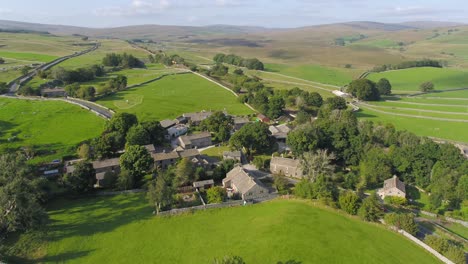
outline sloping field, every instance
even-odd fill
[[[37,151],[47,151],[43,153],[45,157],[60,157],[66,154],[70,154],[70,148],[83,141],[99,135],[104,127],[104,120],[101,118],[77,106],[59,101],[37,101],[0,98],[0,151],[10,148],[18,148],[22,146],[35,146]]]
[[[403,237],[379,225],[371,224],[328,210],[315,207],[308,202],[292,200],[280,200],[243,207],[216,209],[169,217],[155,217],[142,194],[134,194],[110,197],[92,198],[73,200],[63,200],[54,204],[49,208],[50,224],[48,229],[46,249],[42,252],[45,256],[36,260],[48,263],[59,262],[80,263],[211,263],[214,258],[220,258],[226,255],[239,255],[248,263],[274,263],[294,260],[300,263],[438,263],[436,259],[419,247]]]
[[[119,92],[96,102],[116,111],[123,111],[136,114],[141,120],[174,118],[186,112],[198,112],[204,110],[227,110],[228,114],[239,115],[244,115],[253,113],[249,108],[239,102],[235,96],[230,92],[194,74],[183,74],[168,76],[149,84]]]
[[[424,67],[420,68],[414,68],[370,74],[368,78],[374,81],[377,81],[382,78],[386,78],[392,83],[392,90],[399,91],[397,90],[413,91],[417,92],[421,83],[429,81],[433,82],[435,86],[435,90],[443,90],[457,88],[468,88],[468,72],[456,69],[448,68],[441,68]]]

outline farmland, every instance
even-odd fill
[[[90,139],[98,135],[102,131],[104,123],[103,119],[93,114],[74,105],[58,101],[38,101],[24,100],[0,98],[0,138],[1,146],[0,151],[11,148],[17,148],[21,146],[34,146],[36,151],[45,154],[38,159],[54,158],[60,158],[65,155],[73,154],[73,147],[77,144],[85,140]]]
[[[236,97],[229,92],[218,86],[200,77],[193,74],[181,74],[168,76],[149,84],[119,92],[96,102],[118,112],[122,111],[134,113],[142,120],[174,118],[186,112],[196,112],[204,110],[227,110],[229,114],[238,115],[252,114],[251,110],[239,102]]]
[[[275,263],[279,261],[294,260],[303,263],[400,263],[438,263],[435,259],[421,248],[397,234],[377,225],[364,222],[338,213],[334,211],[313,206],[310,202],[291,200],[278,200],[262,204],[235,208],[216,209],[169,217],[154,217],[143,195],[134,194],[106,197],[56,201],[49,206],[48,212],[51,220],[48,227],[47,242],[35,256],[36,261],[46,262],[95,263],[107,262],[116,263],[125,263],[129,261],[141,263],[156,260],[161,263],[208,263],[214,259],[232,254],[242,256],[247,263]]]

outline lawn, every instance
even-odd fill
[[[468,72],[456,69],[448,68],[442,68],[423,67],[419,68],[414,68],[370,74],[368,78],[374,81],[377,81],[382,78],[386,78],[392,83],[392,90],[419,91],[419,87],[421,83],[429,81],[433,82],[436,90],[442,90],[454,88],[467,88],[468,84]]]
[[[32,53],[22,52],[14,52],[4,51],[0,50],[0,57],[20,60],[24,60],[34,62],[47,62],[52,61],[58,58],[58,56],[49,55],[45,54]]]
[[[45,152],[43,157],[39,157],[37,161],[48,158],[59,158],[65,155],[73,154],[70,148],[83,141],[99,135],[103,129],[104,123],[103,119],[77,106],[58,101],[36,101],[12,99],[0,98],[0,151],[10,148],[15,148],[32,145],[36,147],[36,150]]]
[[[77,263],[210,263],[213,259],[229,255],[239,255],[248,263],[275,263],[282,261],[294,260],[303,263],[439,263],[435,258],[418,246],[398,234],[378,225],[363,222],[328,209],[323,209],[313,206],[310,202],[293,200],[279,200],[243,207],[216,209],[169,217],[155,217],[142,194],[132,194],[109,197],[90,198],[58,201],[52,204],[49,209],[50,222],[46,238],[48,242],[42,251],[43,257],[36,257],[36,261],[51,263],[62,262]]]
[[[123,111],[136,114],[140,120],[148,120],[155,119],[160,120],[170,118],[174,118],[184,113],[205,110],[227,110],[228,114],[239,115],[246,115],[253,112],[244,105],[240,103],[234,95],[228,91],[194,74],[183,74],[177,75],[167,76],[159,80],[146,85],[122,91],[96,102],[116,111]]]
[[[340,86],[347,84],[360,74],[361,70],[352,69],[338,68],[326,67],[318,65],[306,65],[290,66],[283,64],[265,64],[266,71],[275,72],[311,81]]]
[[[388,113],[382,113],[374,111],[363,106],[357,114],[358,118],[386,124],[387,123],[393,124],[398,130],[407,130],[421,136],[428,136],[451,140],[463,142],[468,142],[468,136],[465,132],[468,131],[468,123],[464,122],[454,122],[425,119],[399,116],[393,115],[395,111],[391,109],[379,109]]]

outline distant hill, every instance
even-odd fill
[[[442,28],[449,27],[461,26],[466,25],[466,24],[454,22],[431,21],[412,21],[408,22],[400,23],[399,25],[407,26],[422,29]]]

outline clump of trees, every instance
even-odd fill
[[[62,180],[65,187],[69,190],[75,194],[80,194],[84,193],[89,192],[93,189],[96,182],[95,171],[92,164],[86,161],[81,161],[74,165],[75,169],[72,173],[65,174]]]
[[[217,63],[222,64],[220,63],[225,63],[237,66],[244,67],[255,70],[264,70],[264,65],[261,61],[256,58],[248,59],[232,54],[228,54],[228,55],[220,53],[214,56],[213,60]]]
[[[0,57],[0,64],[4,64],[5,62],[5,60],[4,59]]]
[[[132,68],[141,68],[145,67],[144,63],[140,60],[134,56],[130,54],[124,53],[123,54],[109,53],[102,59],[102,64],[105,66],[111,67]]]
[[[83,99],[87,100],[91,100],[94,99],[96,93],[96,89],[92,86],[82,86],[78,83],[74,83],[66,86],[64,88],[68,95],[69,96]]]
[[[457,264],[466,264],[466,257],[462,246],[455,242],[451,240],[441,237],[434,235],[429,235],[425,237],[424,242],[435,250],[442,254]]]
[[[216,140],[223,142],[229,140],[232,131],[234,126],[234,120],[232,116],[227,115],[220,111],[218,111],[206,119],[201,122],[200,127],[202,130],[209,131],[213,133]]]
[[[380,100],[380,92],[378,88],[376,83],[370,80],[366,79],[359,79],[352,81],[349,85],[347,89],[348,93],[352,94],[352,95],[360,100],[371,101],[375,101]]]
[[[5,82],[0,82],[0,94],[3,94],[8,92],[9,90],[7,86],[7,83]]]
[[[153,55],[149,55],[149,57],[148,57],[151,63],[159,63],[163,64],[167,66],[171,66],[175,64],[178,64],[188,66],[188,65],[185,61],[185,59],[180,56],[176,54],[171,55],[169,56],[162,52],[160,52]]]
[[[243,148],[247,150],[246,152],[248,156],[253,153],[261,153],[271,148],[272,143],[270,137],[270,132],[267,125],[260,122],[254,123],[249,123],[243,126],[240,130],[233,134],[229,142],[231,147],[235,149],[241,149]]]
[[[385,215],[384,219],[386,224],[393,226],[394,226],[399,229],[403,229],[404,230],[412,235],[416,235],[417,231],[418,233],[418,228],[416,223],[414,219],[414,215],[410,213],[406,214],[390,213]]]
[[[86,68],[80,68],[71,70],[60,67],[55,67],[50,71],[45,71],[40,73],[42,78],[46,77],[46,78],[59,80],[66,84],[70,84],[78,82],[87,82],[95,79],[97,77],[102,76],[106,73],[102,67],[102,66],[96,65]]]
[[[375,72],[381,72],[391,70],[395,70],[411,68],[420,67],[432,67],[441,68],[443,67],[443,63],[439,61],[428,59],[425,59],[421,60],[407,61],[395,65],[389,64],[374,67],[372,71]]]

